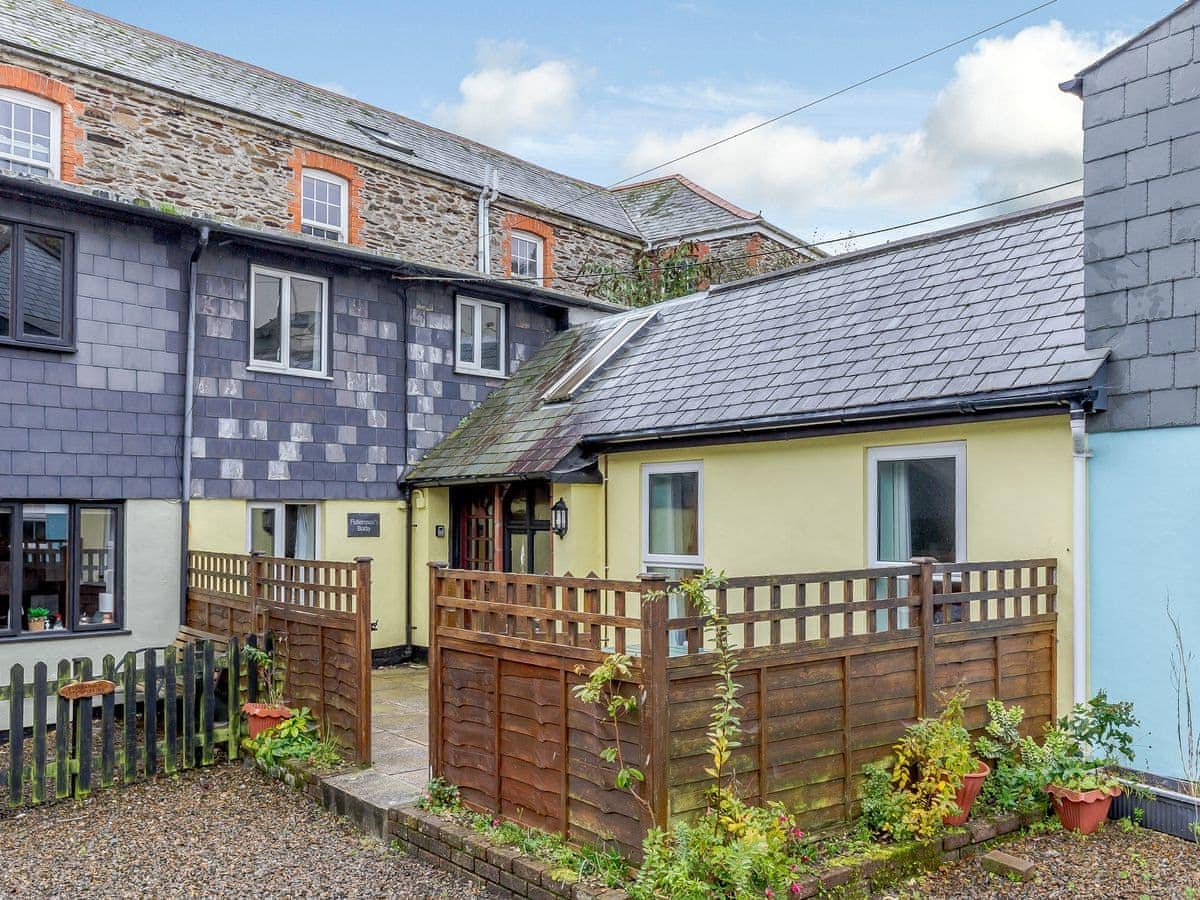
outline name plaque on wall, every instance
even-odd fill
[[[347,536],[351,538],[380,537],[380,515],[376,513],[356,513],[352,512],[347,514]]]

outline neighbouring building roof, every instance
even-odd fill
[[[618,187],[615,191],[637,229],[653,245],[672,242],[680,238],[701,238],[720,235],[764,231],[786,246],[805,249],[810,257],[815,258],[824,254],[807,246],[798,238],[768,223],[760,213],[752,213],[705,189],[679,174],[672,175]]]
[[[0,43],[22,48],[249,114],[472,185],[482,186],[488,165],[499,173],[500,194],[548,208],[563,206],[565,214],[629,236],[638,236],[617,197],[601,187],[547,170],[494,149],[397,114],[95,13],[58,0],[24,0],[0,4]]]
[[[890,419],[1048,402],[1090,389],[1106,352],[1085,349],[1083,328],[1082,203],[1076,199],[832,258],[666,302],[567,402],[544,402],[544,393],[636,311],[592,322],[557,335],[408,474],[413,484],[551,475],[564,481],[588,469],[590,449],[624,442],[783,429],[870,419]]]

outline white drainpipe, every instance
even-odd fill
[[[484,274],[489,274],[491,269],[490,226],[490,205],[498,196],[498,173],[488,164],[485,169],[483,186],[478,197],[477,246],[477,270]]]
[[[1073,457],[1073,555],[1072,570],[1074,614],[1073,623],[1073,703],[1081,703],[1087,700],[1089,605],[1088,589],[1087,462],[1090,455],[1085,427],[1085,412],[1081,409],[1072,409],[1070,415]]]

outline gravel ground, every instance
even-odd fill
[[[473,886],[425,864],[385,848],[292,789],[239,765],[208,768],[105,792],[80,803],[67,802],[6,815],[0,821],[0,892],[22,897],[320,897],[469,898],[486,896]]]
[[[1034,861],[1038,866],[1035,882],[1015,883],[985,872],[977,859],[948,866],[928,876],[908,883],[889,896],[908,898],[1127,898],[1200,898],[1200,846],[1142,828],[1127,832],[1111,821],[1098,834],[1086,837],[1061,832],[1025,837],[999,846],[1005,851]]]

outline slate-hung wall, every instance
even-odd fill
[[[74,290],[68,289],[67,317],[74,336],[73,347],[62,352],[0,345],[0,498],[37,498],[178,499],[180,488],[179,450],[182,431],[184,338],[182,324],[187,293],[183,290],[190,246],[176,233],[0,197],[0,221],[39,225],[68,233],[74,246]]]
[[[30,80],[16,77],[31,72],[46,76],[74,98],[70,108],[63,111],[72,145],[66,148],[77,161],[63,178],[85,186],[106,188],[118,194],[255,226],[295,230],[296,161],[307,149],[320,151],[349,166],[361,181],[352,215],[361,220],[353,236],[354,244],[398,256],[472,271],[476,268],[477,189],[346,147],[324,142],[317,136],[97,72],[24,53],[6,52],[8,79],[0,70],[0,85],[20,88]],[[503,218],[506,211],[537,216],[555,229],[555,271],[572,275],[591,263],[627,267],[641,241],[558,214],[549,213],[501,199],[492,206],[492,271],[502,273]],[[553,286],[582,294],[585,286],[566,279]]]
[[[197,347],[192,496],[197,498],[294,499],[397,499],[396,480],[407,463],[435,444],[499,383],[498,379],[454,372],[455,287],[397,280],[384,273],[372,273],[229,244],[209,248],[201,258],[197,284]],[[249,366],[249,282],[252,265],[326,279],[330,293],[329,370],[327,378],[258,371]],[[506,302],[507,371],[513,371],[563,324],[561,313],[519,301]],[[408,328],[401,331],[407,293]],[[408,380],[405,384],[404,353],[408,352]]]
[[[1199,6],[1194,5],[1171,16],[1141,40],[1084,74],[1085,245],[1086,322],[1088,347],[1111,347],[1109,411],[1090,419],[1089,429],[1098,432],[1199,423],[1200,349],[1196,339],[1200,307],[1200,107]]]

